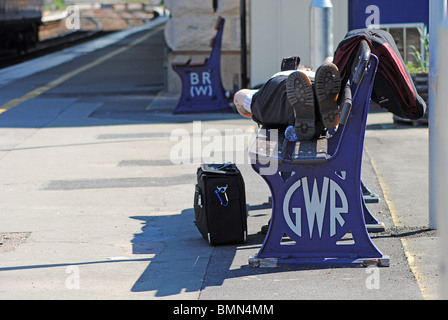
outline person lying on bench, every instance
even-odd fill
[[[293,124],[297,139],[302,141],[307,140],[317,139],[328,130],[336,127],[339,123],[339,109],[337,101],[341,87],[341,79],[337,66],[331,62],[333,58],[329,57],[315,72],[297,63],[297,67],[293,70],[287,70],[274,74],[259,90],[241,89],[234,95],[234,103],[238,112],[245,117],[251,118],[260,125],[271,128],[284,129]]]

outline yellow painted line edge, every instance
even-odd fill
[[[80,74],[96,66],[121,53],[128,49],[137,45],[150,37],[160,30],[164,26],[158,26],[145,35],[136,39],[127,46],[123,47],[111,52],[108,54],[99,58],[92,62],[77,69],[67,73],[59,77],[52,81],[47,84],[37,88],[27,93],[21,97],[11,100],[0,107],[0,115],[5,112],[19,105],[24,102],[34,98],[51,89]]]
[[[392,220],[394,226],[399,226],[400,224],[396,214],[396,210],[394,205],[390,199],[387,192],[388,192],[387,184],[384,181],[379,173],[377,165],[375,161],[371,155],[367,146],[364,146],[364,150],[365,150],[369,158],[370,162],[377,177],[384,196],[384,199],[388,207],[391,214]],[[409,248],[409,244],[407,240],[403,238],[399,238],[404,250],[407,261],[412,273],[413,273],[419,287],[419,289],[422,295],[423,299],[428,300],[429,298],[427,291],[423,285],[422,286],[421,279],[423,278],[414,262],[415,261],[414,256]]]

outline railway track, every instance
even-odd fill
[[[89,19],[96,27],[92,30],[76,30],[70,31],[39,41],[34,47],[18,50],[11,50],[0,55],[0,68],[4,68],[13,65],[50,53],[59,51],[71,46],[111,33],[102,30],[102,26],[99,21],[91,17],[83,17],[83,19]],[[59,27],[64,21],[64,18],[56,19],[42,23],[41,30],[47,31],[55,29]]]
[[[116,29],[110,27],[110,21],[95,17],[95,13],[83,13],[80,18],[83,28],[76,30],[69,30],[65,28],[65,16],[56,17],[45,20],[40,28],[41,34],[52,35],[40,41],[34,47],[20,50],[11,50],[7,52],[0,53],[0,69],[10,66],[44,55],[62,50],[71,46],[79,44],[111,33],[120,30],[120,26]],[[121,13],[123,12],[116,12],[120,18],[124,20],[124,27],[130,27],[150,21],[151,19],[142,19],[136,14],[134,17],[131,12]],[[142,23],[134,23],[137,19],[140,19]],[[101,13],[97,16],[102,17]]]

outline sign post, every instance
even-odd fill
[[[433,43],[430,42],[432,53],[430,58],[436,58],[430,61],[430,90],[429,117],[429,135],[430,139],[429,143],[430,153],[430,188],[429,192],[430,200],[430,227],[434,229],[436,220],[438,229],[440,229],[441,241],[440,247],[441,249],[442,278],[441,289],[442,299],[448,299],[448,248],[446,245],[448,242],[448,200],[446,196],[446,190],[448,190],[448,133],[446,130],[446,122],[448,119],[448,110],[447,106],[448,96],[448,62],[445,57],[448,47],[448,20],[443,21],[445,18],[447,6],[446,0],[441,1],[431,1],[431,20],[440,21],[440,24],[431,23],[430,34],[433,33],[432,39]]]
[[[440,117],[444,110],[443,106],[437,103],[439,74],[444,77],[443,72],[439,72],[439,61],[438,56],[440,51],[444,56],[444,52],[439,50],[439,29],[445,19],[446,7],[446,0],[440,1],[430,1],[429,38],[429,52],[430,56],[429,63],[428,113],[429,127],[429,222],[430,229],[437,229],[437,213],[444,207],[439,207],[438,203],[438,199],[444,199],[443,191],[446,190],[441,184],[445,182],[440,178],[440,174],[445,170],[446,162],[440,158],[441,151],[445,148],[441,140],[446,135],[443,123],[438,124],[442,118]],[[444,90],[440,90],[439,94],[442,95]],[[443,42],[442,36],[441,41]]]
[[[310,46],[311,66],[316,69],[327,57],[332,56],[334,52],[333,43],[333,6],[331,0],[313,0],[310,7]]]

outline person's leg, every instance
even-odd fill
[[[238,91],[237,91],[234,96],[234,104],[237,110],[241,115],[245,117],[250,118],[252,117],[251,106],[252,96],[259,90],[246,89],[242,89]]]

